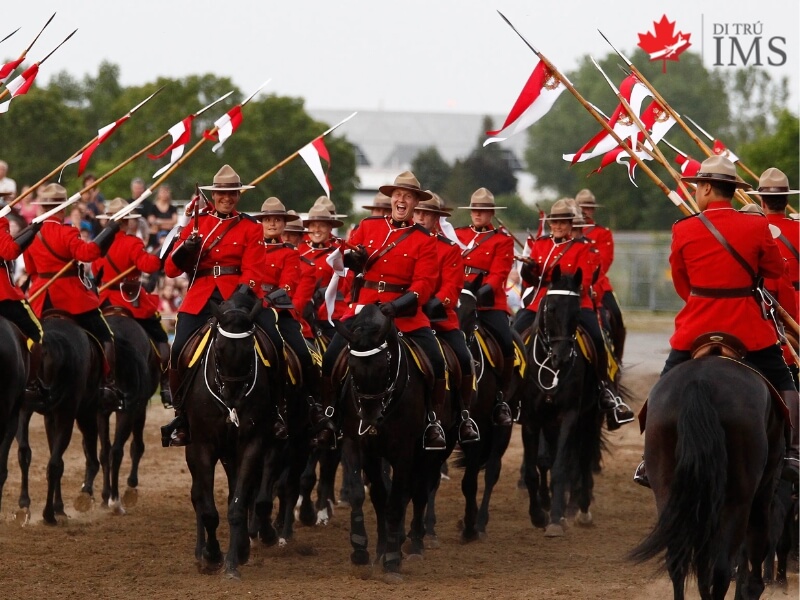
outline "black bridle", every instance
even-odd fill
[[[575,364],[577,356],[577,331],[570,336],[551,336],[547,326],[545,315],[547,307],[547,296],[555,295],[572,296],[580,296],[579,292],[567,289],[552,289],[547,291],[540,304],[533,329],[534,337],[531,352],[532,363],[538,367],[536,379],[537,386],[544,393],[551,394],[555,392],[560,382],[560,375],[565,378],[571,371]],[[566,368],[555,370],[546,365],[553,359],[553,345],[557,342],[566,342],[569,346],[569,361]],[[552,372],[552,382],[549,386],[542,379],[542,372]],[[542,350],[545,356],[540,359],[537,350]]]

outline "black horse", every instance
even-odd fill
[[[592,517],[589,511],[594,483],[593,475],[599,468],[604,445],[601,428],[602,422],[598,402],[599,389],[594,367],[581,350],[578,335],[580,304],[581,269],[572,275],[564,274],[557,265],[553,271],[550,287],[539,308],[530,336],[526,341],[527,363],[526,392],[523,397],[522,412],[525,482],[529,495],[529,515],[534,526],[545,529],[545,536],[552,537],[564,535],[563,522],[568,502],[576,504],[579,511],[576,520],[579,525],[591,525]],[[541,501],[547,498],[546,490],[542,490],[538,466],[539,451],[544,445],[550,452],[552,496],[549,517]]]
[[[423,553],[424,514],[429,494],[448,452],[423,450],[423,435],[426,424],[426,395],[432,386],[428,384],[390,318],[383,315],[377,305],[367,305],[350,324],[350,329],[341,325],[336,329],[349,343],[348,372],[344,389],[344,402],[340,403],[344,425],[343,464],[349,466],[343,477],[353,479],[363,472],[370,484],[370,497],[376,514],[377,526],[377,555],[382,558],[383,569],[393,577],[399,573],[402,558],[401,547],[405,539],[404,518],[409,499],[413,502],[413,516],[411,521],[407,553],[419,556]],[[351,561],[357,565],[369,565],[368,539],[364,523],[363,503],[365,498],[363,485],[353,485],[351,500]],[[392,471],[391,487],[388,491],[383,476],[383,459],[390,464]],[[442,418],[443,427],[450,428],[448,406]]]
[[[650,392],[646,413],[645,461],[658,512],[658,522],[648,537],[630,554],[637,562],[651,559],[666,551],[664,566],[673,582],[674,599],[683,599],[686,576],[695,574],[701,598],[720,600],[726,595],[736,566],[736,598],[757,599],[763,593],[762,564],[767,553],[770,512],[776,474],[784,450],[783,419],[777,414],[766,383],[750,369],[732,360],[716,356],[709,356],[680,364],[661,377]],[[745,547],[742,560],[736,560],[743,543]]]
[[[503,456],[509,445],[513,428],[494,425],[493,413],[498,392],[502,389],[501,375],[502,365],[492,363],[502,358],[491,336],[478,320],[476,290],[482,285],[482,275],[474,281],[466,285],[459,298],[457,313],[461,329],[465,335],[474,363],[477,392],[469,413],[476,423],[481,437],[479,441],[461,446],[461,452],[455,462],[456,467],[465,468],[462,480],[462,492],[465,498],[465,511],[461,536],[463,541],[473,541],[485,536],[489,517],[489,506],[493,490],[500,477]],[[505,399],[516,413],[519,391],[523,382],[516,368],[513,372],[514,384],[511,388],[510,397]],[[481,469],[485,469],[483,494],[479,507],[477,502],[478,478]],[[515,335],[515,342],[522,346],[521,340]],[[431,519],[435,519],[433,512],[429,511]]]
[[[8,454],[15,432],[28,374],[29,362],[28,353],[24,346],[24,337],[17,327],[4,318],[0,317],[0,379],[2,386],[0,393],[0,506],[2,502],[2,493],[8,474]]]
[[[124,395],[124,409],[117,410],[113,445],[110,439],[110,409],[101,407],[99,418],[100,458],[103,471],[103,483],[102,498],[116,514],[124,514],[125,510],[119,491],[119,476],[125,445],[129,437],[133,436],[130,447],[131,461],[131,471],[127,481],[128,488],[125,494],[124,505],[130,507],[137,502],[138,468],[144,452],[144,429],[148,402],[156,391],[160,378],[160,364],[154,347],[143,328],[131,317],[119,311],[104,316],[113,333],[117,359],[116,378],[117,386]]]
[[[258,488],[271,416],[276,412],[271,393],[269,372],[276,354],[267,348],[269,342],[266,335],[258,335],[254,320],[262,305],[257,302],[251,308],[228,301],[213,307],[214,315],[211,338],[203,350],[202,359],[186,376],[184,408],[192,435],[192,443],[186,446],[186,461],[192,477],[191,499],[196,515],[197,534],[195,552],[200,573],[213,573],[224,565],[217,533],[219,518],[214,499],[214,474],[217,461],[221,462],[227,476],[228,492],[228,520],[230,531],[229,550],[224,560],[225,574],[233,578],[239,578],[239,566],[249,559],[248,510],[255,498]]]
[[[65,315],[56,312],[44,315],[42,322],[44,333],[40,378],[44,386],[39,398],[26,398],[20,410],[17,428],[18,455],[22,475],[19,503],[20,510],[19,517],[26,520],[30,518],[30,499],[28,489],[28,475],[32,457],[28,436],[28,428],[33,412],[43,413],[50,454],[47,469],[47,495],[43,512],[45,524],[56,524],[59,516],[66,517],[61,488],[61,480],[64,469],[63,455],[71,441],[73,426],[76,421],[83,436],[83,446],[86,463],[84,482],[74,506],[80,511],[88,510],[93,500],[93,484],[100,467],[97,452],[98,427],[97,416],[104,360],[99,344],[91,340],[87,332]],[[11,440],[7,434],[2,451],[6,456]]]

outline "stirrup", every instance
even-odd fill
[[[477,433],[477,438],[463,442],[464,443],[471,443],[480,441],[480,431],[474,419],[470,416],[469,411],[465,409],[461,411],[461,421],[458,428],[458,440],[459,444],[462,444],[461,429],[462,425],[466,422],[471,423],[475,432]]]
[[[441,450],[445,450],[447,446],[443,447],[429,446],[426,443],[427,433],[430,428],[434,428],[437,429],[442,439],[442,440],[446,440],[445,433],[440,421],[435,420],[435,413],[431,411],[430,415],[433,415],[434,420],[430,420],[424,431],[423,436],[423,449],[432,451]]]
[[[629,405],[623,401],[621,397],[615,393],[604,381],[601,385],[603,394],[607,396],[614,404],[614,406],[611,410],[615,422],[619,425],[625,424],[631,422],[635,419],[635,415]],[[626,413],[630,415],[623,418],[620,417],[620,412]]]
[[[638,484],[649,489],[651,489],[650,483],[645,469],[645,464],[643,460],[637,467],[633,476],[633,481]]]

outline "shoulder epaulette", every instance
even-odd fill
[[[297,249],[297,247],[289,242],[284,242],[283,245],[285,247],[293,250]]]
[[[254,223],[260,224],[259,223],[259,221],[252,216],[246,213],[239,213],[240,216],[244,219],[246,219]]]
[[[427,236],[428,236],[435,235],[420,224],[418,223],[414,223],[411,227],[419,231]]]
[[[696,217],[701,213],[697,213],[689,215],[688,215],[676,220],[673,225],[673,226],[676,224],[688,219],[695,217]]]
[[[366,217],[361,221],[372,220],[383,220],[386,218],[383,216],[379,216],[375,215],[377,216],[370,216]]]
[[[310,259],[304,255],[300,255],[300,260],[305,262],[306,263],[311,266],[315,266],[315,262]]]
[[[436,236],[437,240],[441,242],[446,243],[451,246],[457,245],[454,241],[447,237],[441,234],[437,234]]]

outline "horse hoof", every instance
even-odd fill
[[[554,537],[561,537],[565,535],[565,531],[563,526],[559,523],[550,523],[545,530],[545,537],[551,538]]]
[[[357,565],[353,564],[351,568],[351,572],[352,576],[358,579],[365,580],[371,579],[372,575],[372,567],[369,565]]]
[[[330,518],[331,513],[329,513],[328,508],[318,511],[316,519],[316,524],[319,525],[324,525],[322,526],[328,525]]]
[[[109,499],[108,504],[109,510],[110,508],[112,515],[123,516],[127,513],[126,512],[122,504],[118,498],[116,501]]]
[[[484,541],[489,538],[488,537],[487,533],[484,531],[479,531],[477,537],[478,540],[480,541]]]
[[[124,506],[130,508],[136,506],[138,502],[138,489],[134,487],[128,487],[125,491],[122,500]]]
[[[369,552],[365,550],[354,550],[351,554],[351,561],[353,565],[362,566],[369,565]]]
[[[579,526],[588,527],[593,525],[593,519],[592,515],[590,511],[584,512],[580,510],[575,519],[575,523]]]
[[[231,580],[237,581],[241,581],[241,575],[238,569],[233,568],[229,568],[225,570],[224,575],[226,579]]]
[[[410,562],[422,562],[424,559],[423,554],[419,552],[412,552],[404,556],[404,560]]]
[[[400,573],[394,572],[385,572],[382,577],[382,581],[387,584],[392,585],[399,584],[403,582],[403,577]]]
[[[441,548],[441,544],[437,536],[426,536],[424,543],[424,547],[427,549],[437,549]]]
[[[205,575],[211,575],[217,573],[222,567],[222,563],[211,562],[205,559],[202,559],[197,563],[198,573]]]
[[[81,492],[74,502],[74,508],[78,511],[83,513],[87,512],[92,509],[94,502],[94,497],[86,492]]]
[[[278,546],[280,549],[284,549],[288,546],[288,542],[286,538],[280,537],[278,540]]]
[[[13,519],[16,524],[20,527],[24,527],[30,524],[31,513],[29,508],[21,508],[16,511],[13,515]]]
[[[458,530],[463,532],[465,527],[463,519],[459,519],[457,522],[456,526]]]

